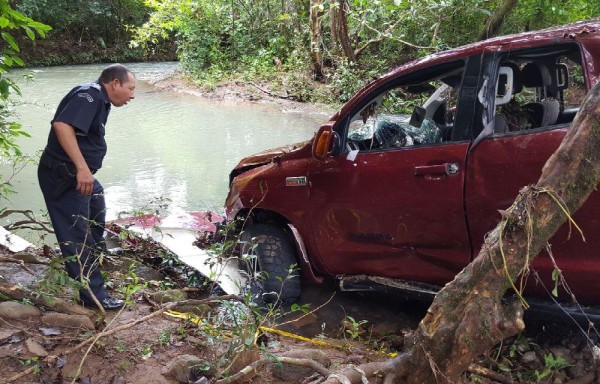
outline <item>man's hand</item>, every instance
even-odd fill
[[[93,193],[94,183],[94,177],[90,170],[86,166],[86,169],[78,170],[76,175],[77,185],[76,189],[83,194],[88,196]]]

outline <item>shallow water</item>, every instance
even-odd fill
[[[328,115],[285,111],[282,106],[230,101],[209,100],[190,95],[156,89],[149,82],[171,75],[178,63],[136,63],[127,65],[134,71],[138,80],[135,100],[126,106],[112,109],[107,125],[108,153],[103,167],[96,175],[105,188],[109,217],[115,217],[118,212],[143,209],[160,197],[171,201],[166,211],[175,212],[182,210],[221,210],[227,193],[228,173],[243,157],[262,150],[309,139]],[[15,109],[18,120],[32,137],[18,141],[26,154],[36,154],[45,147],[50,121],[61,98],[76,84],[96,80],[104,65],[83,65],[42,68],[14,73],[23,95]],[[1,203],[8,208],[30,209],[39,214],[45,209],[37,181],[35,165],[24,168],[13,181],[18,194],[10,196],[10,201]],[[32,73],[34,80],[29,83],[20,77],[26,73]],[[0,167],[0,174],[8,171]]]

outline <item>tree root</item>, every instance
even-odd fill
[[[235,374],[226,378],[215,381],[215,384],[226,384],[235,383],[243,380],[259,368],[267,364],[280,362],[290,364],[307,367],[312,369],[323,377],[328,377],[331,373],[328,369],[314,360],[307,358],[296,358],[281,356],[270,355],[270,356],[258,360],[247,366]]]

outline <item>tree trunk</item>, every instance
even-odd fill
[[[541,250],[545,248],[549,238],[568,220],[557,201],[572,214],[581,207],[600,181],[600,82],[588,94],[580,109],[572,126],[560,146],[547,162],[536,185],[523,188],[496,228],[489,234],[476,259],[470,264],[439,292],[417,329],[407,338],[405,351],[397,357],[384,363],[374,363],[359,367],[368,375],[378,373],[395,377],[396,383],[456,383],[472,361],[506,338],[515,335],[524,329],[522,302],[518,301],[507,305],[501,301],[505,293]],[[346,376],[351,383],[361,383],[361,375],[357,369],[351,368],[335,376],[331,376],[325,383],[338,384],[340,375]]]
[[[322,59],[322,23],[321,19],[322,13],[322,0],[310,0],[310,20],[311,42],[310,52],[313,74],[316,80],[323,80]]]
[[[518,0],[506,0],[502,3],[501,3],[494,13],[487,22],[484,28],[480,33],[478,37],[479,41],[487,39],[493,37],[497,35],[503,23],[505,18],[510,14],[517,4]]]
[[[338,14],[337,19],[337,36],[344,52],[350,63],[356,62],[356,55],[353,48],[349,37],[347,23],[347,17],[348,5],[346,0],[338,0],[338,4],[337,11]]]
[[[330,50],[333,56],[337,56],[338,52],[338,37],[337,33],[338,25],[338,12],[337,7],[332,6],[329,11],[330,15]],[[333,0],[339,4],[339,0]]]

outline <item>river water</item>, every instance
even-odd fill
[[[280,105],[274,105],[206,99],[171,91],[161,91],[150,84],[154,80],[167,77],[175,71],[177,63],[139,63],[127,64],[137,76],[136,99],[124,107],[112,109],[107,125],[106,138],[108,145],[108,153],[102,169],[96,175],[105,188],[109,218],[115,218],[118,212],[145,209],[159,199],[170,199],[167,211],[172,213],[182,210],[210,210],[221,212],[227,192],[229,172],[243,157],[262,150],[309,139],[328,115],[286,110]],[[60,100],[74,85],[96,79],[105,65],[83,65],[43,68],[13,72],[23,93],[16,108],[17,118],[31,137],[19,140],[23,153],[36,154],[45,146],[51,119]],[[18,195],[10,195],[10,201],[0,202],[9,209],[29,209],[38,215],[46,209],[38,186],[35,165],[29,165],[12,180]],[[33,74],[33,81],[26,81],[20,76],[26,73]],[[0,174],[6,174],[7,168],[0,168]]]

